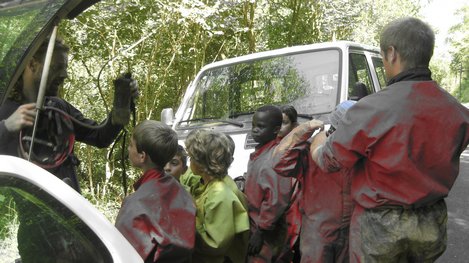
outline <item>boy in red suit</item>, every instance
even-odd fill
[[[181,186],[175,178],[164,172],[163,167],[176,154],[178,143],[177,134],[169,127],[158,121],[145,120],[134,128],[128,151],[131,164],[135,167],[142,169],[144,173],[134,185],[135,192],[125,198],[116,220],[116,226],[119,230],[129,241],[146,262],[163,262],[174,263],[190,262],[195,240],[195,207],[192,199],[188,192]]]
[[[302,124],[285,137],[276,148],[273,158],[274,170],[282,176],[291,176],[297,178],[300,183],[301,194],[300,207],[302,215],[302,226],[300,234],[300,241],[301,263],[317,263],[348,262],[348,236],[351,212],[353,208],[350,193],[351,180],[346,170],[326,175],[313,161],[309,149],[309,140],[313,133],[322,127],[322,121],[314,120]],[[331,125],[327,133],[329,135],[333,133],[345,112],[356,102],[346,101],[338,105],[330,117]]]
[[[276,174],[272,169],[271,160],[272,151],[279,142],[278,133],[282,124],[282,111],[276,106],[267,105],[259,108],[253,116],[252,125],[252,136],[255,141],[259,143],[254,152],[251,154],[246,177],[245,192],[248,201],[249,215],[251,227],[251,235],[248,250],[248,262],[290,262],[292,256],[287,254],[291,249],[287,239],[287,230],[286,213],[289,208],[292,201],[293,181],[291,178],[282,177]]]

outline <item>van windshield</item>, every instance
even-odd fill
[[[204,119],[222,119],[235,118],[252,114],[258,107],[269,104],[278,105],[291,105],[295,107],[299,114],[311,115],[325,113],[332,111],[337,101],[339,83],[340,55],[338,49],[323,50],[283,55],[275,57],[259,58],[216,68],[209,69],[202,73],[195,83],[195,90],[183,115],[180,126],[189,126]]]

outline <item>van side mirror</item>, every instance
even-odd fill
[[[174,119],[173,109],[171,108],[166,108],[162,110],[161,115],[161,122],[169,126],[172,126]]]

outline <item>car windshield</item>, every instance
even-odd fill
[[[39,33],[67,0],[57,0],[53,1],[47,0],[0,0],[0,37],[1,41],[0,46],[0,102],[6,91],[5,89],[9,84],[23,57],[33,41]]]
[[[181,127],[195,125],[205,119],[221,119],[234,118],[252,113],[260,106],[268,104],[280,105],[289,104],[295,107],[300,115],[320,114],[332,111],[336,103],[338,94],[340,61],[339,50],[335,49],[306,52],[254,60],[224,66],[207,70],[196,80],[194,93],[178,126]]]

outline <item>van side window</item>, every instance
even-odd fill
[[[350,53],[349,58],[350,62],[349,71],[349,79],[348,88],[349,86],[348,95],[348,99],[353,100],[358,100],[374,92],[372,81],[369,69],[366,58],[364,54]]]
[[[384,68],[383,63],[381,58],[377,57],[372,57],[372,62],[375,69],[376,75],[377,75],[380,86],[380,89],[382,89],[386,87],[386,80]]]

